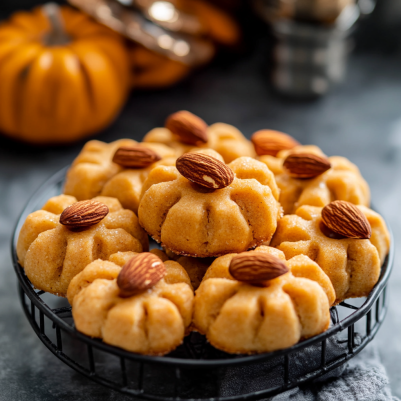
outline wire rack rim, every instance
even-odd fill
[[[41,333],[31,314],[29,313],[27,304],[23,301],[23,309],[34,330],[40,339],[49,349],[56,356],[73,369],[82,374],[90,378],[99,384],[107,386],[125,394],[155,401],[184,401],[185,399],[178,397],[165,397],[152,394],[146,394],[143,389],[139,390],[131,389],[125,386],[124,387],[118,386],[114,383],[109,381],[105,382],[104,378],[98,377],[96,373],[88,370],[77,364],[61,351],[57,349],[53,343],[49,342],[48,338]],[[193,399],[192,398],[186,401],[221,401],[256,400],[268,396],[272,396],[300,385],[316,378],[322,375],[321,370],[318,368],[314,371],[309,373],[305,376],[293,382],[289,381],[283,386],[278,386],[271,388],[257,391],[251,394],[234,396]],[[366,345],[372,340],[379,329],[387,311],[387,305],[382,310],[379,320],[370,333],[358,346],[354,347],[351,353],[345,354],[340,358],[329,363],[323,368],[324,374],[342,365],[363,350]],[[20,291],[21,299],[23,299],[25,293],[20,285]],[[288,355],[286,358],[289,361]],[[88,345],[88,348],[92,346]]]

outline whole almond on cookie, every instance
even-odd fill
[[[331,168],[331,164],[329,160],[325,157],[321,157],[313,154],[306,153],[290,154],[285,160],[283,164],[284,168],[287,169],[290,175],[295,178],[300,178],[304,179],[313,178],[318,176]]]
[[[260,156],[265,155],[277,156],[278,153],[283,150],[288,150],[300,145],[300,143],[291,136],[278,131],[270,130],[261,130],[256,132],[252,135],[251,140],[254,145],[256,153]]]
[[[191,145],[198,145],[202,144],[207,143],[208,139],[207,130],[208,126],[202,119],[191,113],[187,111],[179,111],[169,116],[166,121],[165,126],[168,129],[174,134],[178,136],[181,142]]]
[[[234,173],[226,164],[211,156],[199,153],[187,153],[177,159],[176,166],[179,172],[190,181],[207,188],[214,189],[221,189],[230,185],[234,179]]]
[[[262,286],[266,284],[266,281],[269,281],[289,272],[289,270],[284,261],[280,260],[275,256],[267,253],[257,252],[246,252],[238,255],[232,259],[229,267],[229,271],[233,278],[239,281],[248,283],[254,285]]]
[[[120,290],[120,297],[127,298],[125,297],[130,297],[141,291],[151,288],[161,280],[166,275],[166,269],[164,264],[160,258],[153,254],[147,252],[145,253],[140,253],[129,260],[123,267],[117,278],[117,284]]]
[[[86,200],[75,203],[64,210],[60,216],[60,224],[64,225],[69,229],[73,231],[81,231],[86,229],[98,223],[106,217],[109,212],[108,207],[104,204],[100,202],[91,200]]]
[[[140,168],[144,168],[162,159],[157,153],[150,149],[140,146],[131,146],[129,147],[122,147],[118,148],[113,157],[113,162],[125,168],[132,169]]]
[[[372,234],[371,227],[366,217],[361,210],[351,203],[339,200],[332,202],[324,207],[322,210],[322,221],[327,227],[335,233],[347,238],[360,239],[370,239]]]

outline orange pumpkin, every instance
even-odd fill
[[[84,14],[69,7],[58,7],[52,3],[35,9],[31,12],[16,12],[9,21],[0,25],[0,132],[17,139],[39,144],[66,143],[82,138],[107,126],[116,116],[125,101],[130,85],[130,72],[128,55],[123,41],[119,35]]]

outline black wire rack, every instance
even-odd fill
[[[386,288],[393,264],[393,245],[382,267],[380,280],[367,298],[344,302],[331,308],[331,327],[324,333],[299,343],[290,348],[270,353],[255,355],[231,355],[217,350],[210,345],[203,336],[195,332],[186,337],[183,344],[167,356],[155,357],[136,354],[109,345],[80,333],[75,329],[70,306],[66,299],[57,297],[42,291],[35,290],[19,264],[16,253],[16,245],[20,229],[28,214],[41,208],[47,199],[60,193],[66,170],[63,169],[48,180],[29,201],[16,226],[12,241],[12,259],[19,282],[19,295],[27,318],[38,337],[52,353],[73,369],[100,384],[137,398],[172,401],[191,400],[229,401],[258,399],[272,396],[326,375],[337,375],[349,360],[359,353],[375,336],[383,321],[387,310]]]

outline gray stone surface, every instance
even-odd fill
[[[375,205],[389,221],[394,232],[396,248],[401,234],[401,215],[399,211],[401,195],[401,88],[400,57],[395,54],[384,56],[365,52],[352,55],[347,82],[326,97],[315,101],[299,102],[284,100],[270,92],[260,72],[261,58],[255,57],[237,62],[228,68],[215,66],[196,74],[194,79],[173,89],[154,93],[134,93],[117,121],[97,138],[108,141],[123,137],[138,139],[154,126],[161,125],[168,114],[180,109],[188,109],[201,116],[209,123],[223,121],[235,125],[248,136],[258,129],[267,127],[288,132],[302,142],[318,144],[328,155],[343,155],[357,164],[370,184]],[[52,355],[38,339],[23,314],[17,295],[17,281],[12,268],[9,249],[11,232],[18,216],[27,200],[40,184],[55,172],[72,161],[82,144],[54,149],[30,148],[0,138],[0,378],[0,400],[124,400],[129,398],[99,386],[76,373]],[[401,291],[401,273],[398,254],[389,289],[390,309],[386,320],[375,340],[388,373],[394,395],[401,396],[401,336]]]

